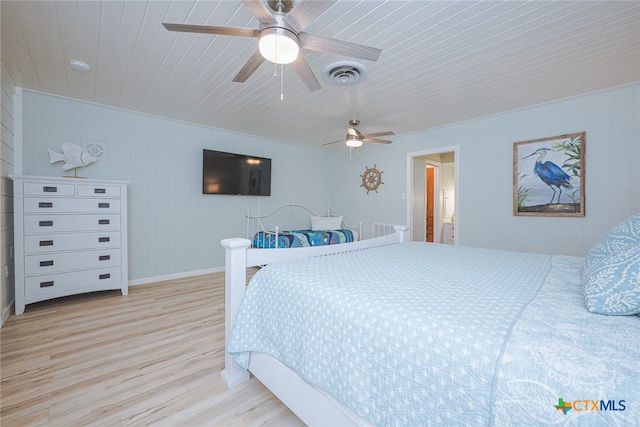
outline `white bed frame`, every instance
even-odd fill
[[[249,370],[243,369],[230,354],[225,352],[225,367],[221,372],[221,379],[229,389],[250,379],[250,372],[254,375],[305,423],[310,426],[329,426],[368,425],[368,423],[343,406],[327,393],[303,380],[297,373],[269,355],[255,352],[251,354]],[[337,245],[301,248],[291,248],[285,251],[273,251],[250,248],[251,240],[239,238],[224,239],[220,242],[225,249],[225,350],[245,292],[247,281],[247,268],[264,265],[274,262],[343,252],[402,242],[406,240],[408,227],[395,225],[395,233],[376,238]]]
[[[309,223],[311,216],[324,216],[315,213],[305,206],[298,204],[286,204],[281,206],[269,213],[264,215],[252,215],[248,209],[246,213],[246,238],[252,241],[256,233],[260,231],[274,233],[274,236],[269,238],[269,244],[273,239],[277,243],[279,232],[294,229],[306,229],[311,228],[307,225],[303,225],[304,222]],[[275,223],[276,215],[286,210],[290,212],[301,212],[304,217],[297,217],[294,222],[296,226],[282,229],[279,224]],[[357,225],[351,225],[342,219],[342,228],[349,229],[358,233],[354,240],[360,240],[363,238],[362,233],[362,221]],[[329,209],[324,217],[328,217],[337,216],[332,214]],[[275,222],[265,227],[264,222],[271,220]],[[282,249],[275,245],[275,249]]]

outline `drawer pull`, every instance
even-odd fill
[[[99,225],[106,225],[110,224],[110,220],[108,219],[99,219],[98,222]]]
[[[106,194],[106,189],[104,188],[94,188],[94,194]]]
[[[52,266],[54,265],[54,261],[52,260],[48,260],[46,261],[40,261],[40,264],[39,262],[40,267]]]
[[[110,278],[110,274],[108,273],[104,274],[100,274],[99,277],[100,280],[105,279],[106,279]]]
[[[42,288],[50,287],[54,286],[54,281],[46,281],[44,282],[40,282],[39,286]]]
[[[99,261],[103,261],[110,260],[110,255],[100,255],[99,257]]]
[[[54,241],[52,240],[42,240],[40,241],[39,242],[39,246],[52,246],[54,245]]]
[[[110,241],[110,237],[99,237],[99,242],[108,242]]]
[[[45,221],[39,221],[39,226],[44,227],[49,227],[53,226],[53,222],[52,220],[49,220]]]
[[[106,203],[102,202],[104,203],[98,203],[98,208],[108,208],[110,207],[110,203]]]
[[[39,202],[38,205],[39,208],[51,208],[53,207],[53,203],[51,202]]]
[[[49,193],[53,193],[57,192],[57,187],[53,186],[44,186],[43,188],[43,192]]]

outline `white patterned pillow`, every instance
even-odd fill
[[[582,278],[585,279],[589,269],[599,261],[631,244],[640,243],[640,212],[622,222],[615,227],[591,248],[587,254],[582,269]]]
[[[311,228],[313,231],[326,230],[335,230],[340,229],[342,224],[343,218],[342,216],[326,216],[328,217],[320,216],[311,216]]]
[[[594,313],[612,315],[632,315],[640,313],[640,242],[626,247],[602,259],[591,267],[583,282],[585,301],[588,310]]]

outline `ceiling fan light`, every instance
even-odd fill
[[[295,34],[285,28],[277,27],[273,27],[264,29],[261,34],[259,42],[259,48],[260,52],[265,59],[276,64],[288,64],[296,60],[300,49],[298,40]]]
[[[346,138],[346,145],[349,147],[354,148],[358,148],[362,146],[364,142],[360,139],[359,139],[357,135],[347,135]]]

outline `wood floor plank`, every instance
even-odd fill
[[[300,426],[305,425],[255,378],[232,389],[227,389],[218,376],[224,361],[224,272],[208,275],[132,287],[126,297],[115,290],[74,296],[28,305],[23,315],[9,317],[0,331],[0,425],[131,426],[147,425],[196,426]]]

